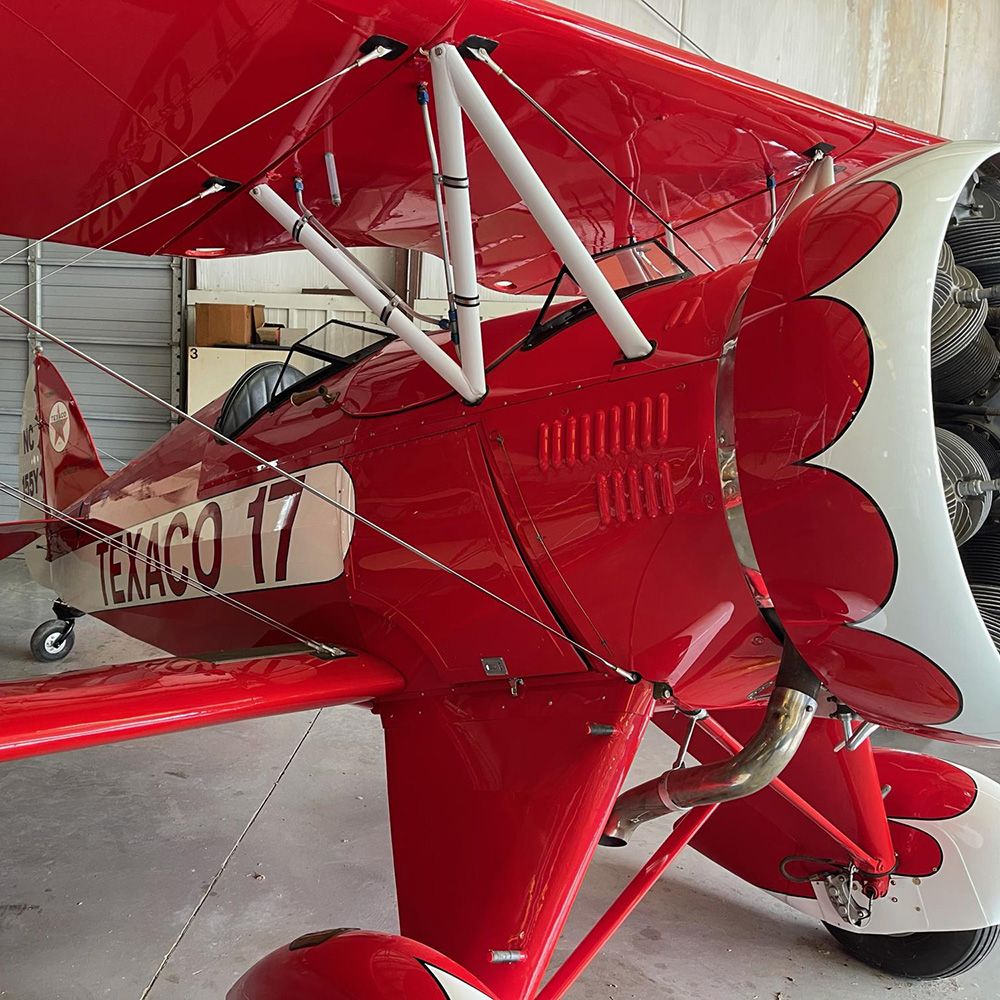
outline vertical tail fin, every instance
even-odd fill
[[[109,477],[99,458],[95,444],[70,390],[51,362],[37,351],[31,363],[25,388],[19,466],[20,490],[62,511]],[[36,509],[22,502],[22,518],[31,519],[40,516]]]

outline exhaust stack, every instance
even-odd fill
[[[675,768],[652,780],[623,793],[617,801],[601,839],[601,846],[626,846],[638,824],[667,814],[699,806],[731,801],[760,791],[781,774],[796,752],[816,711],[819,682],[790,642],[786,641],[775,687],[768,704],[765,719],[757,733],[741,752],[725,760],[688,768]]]

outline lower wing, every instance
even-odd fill
[[[403,690],[403,676],[380,660],[360,653],[326,658],[298,649],[229,660],[157,659],[0,683],[0,761],[282,713],[365,702]]]

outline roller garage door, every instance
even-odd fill
[[[104,251],[61,271],[56,270],[86,251],[49,242],[0,265],[0,299],[16,291],[4,304],[168,401],[180,403],[182,289],[180,264],[170,258],[148,258]],[[43,342],[43,349],[60,371],[76,397],[100,450],[124,462],[137,456],[171,428],[169,413],[62,349]],[[30,347],[25,328],[0,315],[0,479],[15,484],[22,400]],[[0,237],[0,261],[25,248],[27,241]],[[15,518],[18,504],[4,495],[0,499],[0,519]],[[38,274],[45,279],[28,291],[19,291]],[[109,472],[119,467],[114,460],[102,457]]]

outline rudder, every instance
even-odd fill
[[[108,478],[87,425],[71,392],[53,364],[37,349],[28,371],[23,404],[19,462],[19,487],[22,493],[63,511]],[[38,518],[39,510],[22,499],[21,516],[26,519]]]

